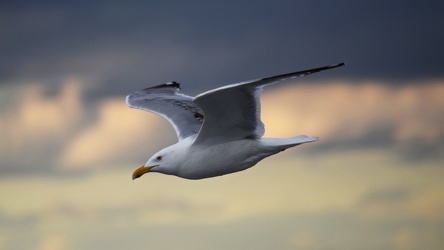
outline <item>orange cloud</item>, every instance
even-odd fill
[[[65,133],[74,126],[81,120],[83,113],[82,105],[80,95],[80,83],[75,79],[67,79],[64,83],[59,94],[55,97],[49,98],[42,93],[44,89],[39,86],[31,86],[24,94],[22,98],[23,101],[18,112],[18,122],[22,130],[28,131],[32,134],[36,135],[59,134]]]
[[[156,119],[153,115],[149,115],[141,111],[127,108],[123,99],[111,99],[103,102],[99,107],[99,119],[88,127],[81,131],[69,142],[59,161],[60,166],[73,167],[81,167],[102,166],[105,164],[112,164],[113,161],[119,161],[119,158],[128,159],[127,155],[132,151],[146,151],[153,146],[157,144],[153,140],[160,125],[160,118]],[[142,160],[147,160],[149,156],[147,154],[147,159],[139,159]]]
[[[81,101],[82,82],[74,77],[63,82],[60,92],[56,95],[48,97],[41,85],[33,85],[23,90],[22,94],[17,95],[15,110],[0,113],[0,126],[4,138],[0,144],[0,155],[4,159],[20,152],[28,152],[29,161],[54,157],[57,164],[63,167],[89,167],[134,160],[136,155],[145,161],[149,154],[175,141],[175,135],[170,125],[160,117],[142,111],[126,108],[123,97],[116,99],[104,99],[94,111],[98,113],[97,119],[92,121],[86,117],[91,117],[91,108],[86,109]],[[322,141],[360,140],[375,133],[380,129],[389,129],[391,140],[397,143],[436,142],[444,137],[444,111],[444,81],[426,82],[422,84],[393,87],[381,82],[367,82],[331,81],[321,83],[310,84],[302,82],[266,89],[262,99],[262,118],[265,124],[267,137],[287,137],[303,134],[320,137]],[[52,151],[49,157],[46,148],[50,144],[59,150],[56,154]]]
[[[346,139],[358,139],[379,128],[391,128],[395,133],[391,136],[399,143],[419,141],[431,142],[444,137],[444,128],[442,124],[444,120],[444,82],[430,82],[420,85],[412,85],[400,87],[390,87],[381,82],[352,83],[343,81],[344,82],[330,82],[314,84],[300,84],[278,88],[264,92],[262,103],[262,115],[266,128],[266,136],[272,136],[287,137],[300,134],[318,136],[325,140]]]
[[[81,80],[74,78],[68,78],[63,83],[58,94],[50,97],[45,95],[43,86],[40,84],[29,84],[27,88],[19,87],[10,93],[14,96],[14,105],[7,105],[8,109],[6,112],[0,113],[0,129],[2,132],[2,140],[0,140],[0,157],[4,159],[12,157],[20,152],[30,154],[15,160],[20,161],[26,160],[32,161],[37,159],[26,159],[35,156],[46,149],[50,145],[60,142],[68,138],[70,133],[75,130],[82,121],[84,115],[81,97]]]

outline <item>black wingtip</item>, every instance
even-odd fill
[[[328,66],[319,68],[319,69],[324,70],[332,69],[340,67],[346,65],[346,63],[344,62],[343,62],[333,65]]]
[[[339,67],[346,65],[346,63],[345,62],[341,62],[341,63],[335,65],[331,65],[330,68],[334,68]]]
[[[145,89],[155,89],[159,88],[172,87],[180,90],[181,89],[180,87],[180,83],[176,82],[177,81],[174,81],[170,82],[159,85],[147,88]]]
[[[180,89],[180,83],[176,82],[177,81],[173,81],[171,82],[165,84],[165,85],[177,88],[178,89]]]

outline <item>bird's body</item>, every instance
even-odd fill
[[[219,176],[231,173],[242,171],[255,165],[261,160],[267,157],[280,152],[288,148],[304,143],[317,140],[318,139],[313,137],[300,136],[293,138],[275,138],[245,139],[232,141],[207,147],[193,144],[195,138],[191,137],[181,141],[171,146],[164,149],[171,158],[181,159],[180,163],[162,171],[165,174],[175,175],[182,178],[189,179],[200,179]],[[156,168],[152,168],[151,172],[157,172]]]
[[[260,96],[263,86],[287,79],[310,74],[344,65],[343,63],[337,65],[329,66],[282,75],[230,85],[203,93],[193,98],[179,93],[180,88],[178,83],[173,82],[141,90],[127,96],[127,105],[131,107],[146,110],[160,115],[167,119],[175,128],[179,141],[175,144],[161,150],[150,158],[146,164],[138,169],[133,174],[133,179],[137,178],[148,172],[157,172],[176,176],[188,179],[200,179],[214,177],[241,171],[250,168],[263,159],[291,147],[318,140],[316,137],[298,136],[290,138],[263,138],[264,126],[260,119]]]

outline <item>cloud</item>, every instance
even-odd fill
[[[440,110],[443,105],[443,99],[440,93],[444,93],[444,84],[440,82],[429,82],[422,85],[411,85],[400,87],[390,87],[381,82],[366,82],[358,84],[346,81],[331,81],[315,84],[302,84],[282,86],[275,89],[265,90],[262,102],[262,115],[266,128],[266,136],[287,137],[304,134],[321,137],[321,145],[340,145],[352,144],[356,147],[364,147],[371,142],[379,146],[396,147],[400,145],[434,145],[442,143],[444,136],[444,129],[441,125],[444,121],[444,116]],[[61,165],[96,166],[112,163],[117,160],[129,160],[134,155],[131,149],[145,148],[150,151],[159,150],[155,143],[172,132],[170,126],[160,118],[127,108],[121,99],[107,99],[99,107],[99,119],[79,133],[69,143],[62,156]],[[159,124],[161,120],[170,130],[162,129]],[[174,134],[167,141],[174,143]],[[379,142],[374,140],[379,137]]]
[[[47,235],[49,236],[45,237],[41,243],[40,247],[37,249],[44,250],[59,250],[64,249],[66,248],[66,244],[64,238],[57,235]]]
[[[375,138],[379,138],[381,145],[416,145],[420,144],[431,145],[442,145],[444,138],[444,129],[441,125],[444,121],[444,114],[441,109],[444,105],[444,81],[423,82],[422,85],[410,85],[398,87],[391,87],[383,82],[373,81],[369,82],[330,81],[317,84],[300,84],[276,88],[264,93],[262,110],[265,123],[267,136],[274,136],[287,137],[299,134],[305,134],[321,137],[321,143],[327,143],[329,146],[354,142],[355,146],[364,145]]]
[[[96,122],[92,123],[70,140],[60,158],[59,165],[72,168],[85,167],[95,167],[115,164],[116,161],[120,163],[131,158],[136,156],[142,152],[148,152],[156,146],[158,141],[162,141],[162,132],[154,133],[160,129],[161,124],[160,119],[137,110],[130,110],[126,105],[123,98],[107,100],[100,104],[98,108],[99,116]],[[173,137],[165,136],[169,142]],[[144,159],[139,160],[147,160],[149,156]]]
[[[399,168],[399,163],[387,153],[364,150],[359,153],[325,154],[316,158],[300,156],[296,159],[279,156],[266,160],[254,168],[237,174],[201,181],[189,181],[158,174],[153,174],[140,181],[131,181],[131,172],[126,169],[97,169],[88,175],[77,178],[61,178],[57,176],[23,176],[1,180],[0,219],[8,218],[0,222],[0,231],[9,247],[24,242],[32,246],[31,238],[42,245],[53,245],[69,249],[91,249],[110,245],[109,249],[118,249],[125,245],[132,247],[148,244],[165,248],[174,248],[178,245],[204,249],[217,243],[216,249],[256,244],[262,249],[268,249],[274,245],[282,246],[278,249],[293,249],[298,246],[310,249],[319,249],[331,247],[342,249],[355,249],[361,246],[375,246],[379,249],[391,248],[391,244],[406,246],[422,243],[430,249],[437,249],[442,242],[442,206],[433,200],[442,195],[443,185],[441,178],[444,169],[427,165],[422,168]],[[382,205],[392,207],[380,213],[366,213],[373,208]],[[422,216],[434,210],[438,216]],[[416,204],[423,204],[416,210],[411,208]],[[19,235],[27,234],[26,240]],[[420,209],[425,211],[418,216]],[[17,234],[11,228],[21,232]]]
[[[1,164],[6,168],[18,167],[18,169],[25,168],[29,169],[51,164],[52,158],[51,156],[71,134],[82,123],[84,116],[81,95],[81,81],[76,78],[67,78],[63,81],[59,90],[55,95],[51,96],[45,93],[46,88],[41,84],[29,84],[28,88],[20,87],[7,92],[14,97],[5,105],[9,108],[4,108],[0,114],[0,129],[2,132],[2,139],[0,142],[0,152]]]
[[[403,183],[402,185],[396,184],[382,188],[373,188],[369,190],[361,196],[356,204],[356,209],[358,217],[367,220],[401,220],[405,219],[418,220],[425,222],[438,221],[444,219],[444,215],[442,212],[444,208],[444,199],[442,198],[444,193],[441,188],[436,187],[434,175],[435,169],[430,169],[426,171],[421,171],[421,174],[425,174],[429,176],[428,180],[423,180],[418,183],[413,184]]]
[[[205,84],[225,84],[240,80],[245,80],[244,76],[259,77],[258,72],[269,72],[282,73],[311,65],[315,66],[344,60],[350,63],[345,71],[329,72],[329,76],[336,74],[371,78],[382,77],[400,79],[412,77],[442,77],[440,64],[443,29],[433,28],[442,23],[441,2],[428,5],[416,3],[406,3],[401,11],[396,3],[325,3],[316,6],[311,3],[286,1],[276,5],[262,2],[252,6],[247,3],[234,3],[227,2],[212,4],[193,3],[173,5],[165,3],[152,3],[136,4],[129,2],[104,4],[93,0],[88,7],[62,1],[58,6],[28,3],[24,6],[5,2],[0,14],[1,50],[3,56],[0,62],[0,84],[12,84],[27,79],[56,79],[67,74],[76,74],[86,78],[94,78],[100,85],[115,88],[123,82],[135,88],[147,79],[163,82],[166,77],[175,77],[166,81],[183,79],[201,86]],[[358,28],[367,32],[355,32]],[[312,22],[315,14],[317,22]],[[393,18],[394,10],[398,14]]]
[[[152,153],[172,143],[176,140],[171,126],[162,118],[142,111],[127,108],[124,102],[124,95],[117,98],[110,97],[88,104],[83,101],[84,83],[79,78],[72,77],[64,79],[58,91],[48,94],[48,89],[39,83],[27,87],[7,88],[10,97],[4,99],[10,108],[2,108],[0,128],[4,131],[0,145],[2,160],[2,171],[38,171],[39,167],[45,169],[78,168],[91,168],[128,163],[138,165],[146,161]],[[426,155],[434,155],[438,157],[443,150],[444,132],[442,125],[444,121],[443,102],[444,85],[442,81],[432,81],[398,87],[389,86],[383,82],[354,82],[337,80],[310,84],[305,82],[265,89],[262,101],[262,118],[265,124],[267,137],[289,137],[301,134],[320,137],[321,141],[313,144],[312,149],[367,148],[371,146],[399,149],[398,153],[421,160]]]
[[[153,115],[126,107],[123,97],[118,99],[110,98],[86,106],[83,96],[84,91],[84,82],[76,77],[70,77],[62,81],[58,90],[46,88],[43,84],[29,84],[26,88],[22,86],[15,88],[6,87],[4,104],[0,114],[0,129],[3,133],[0,143],[1,172],[6,173],[37,173],[43,170],[51,170],[65,168],[76,168],[95,167],[125,161],[133,162],[139,157],[140,164],[148,158],[147,153],[174,141],[174,135],[169,136],[173,128],[160,129],[159,126],[168,127],[167,122]],[[154,134],[149,131],[162,131]]]

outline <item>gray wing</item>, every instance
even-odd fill
[[[192,102],[193,98],[189,96],[179,93],[180,87],[179,83],[173,82],[168,83],[140,90],[126,97],[126,103],[129,107],[143,110],[155,113],[163,117],[169,121],[175,129],[178,139],[182,140],[190,136],[198,133],[202,125],[203,119],[203,112],[196,104]]]
[[[203,93],[194,98],[193,102],[197,104],[202,109],[205,116],[204,122],[198,136],[193,144],[213,145],[230,141],[248,138],[256,139],[262,137],[265,131],[264,126],[260,118],[260,97],[262,88],[266,85],[293,78],[307,75],[321,71],[338,67],[345,65],[344,62],[336,65],[322,67],[255,80],[229,85]]]

